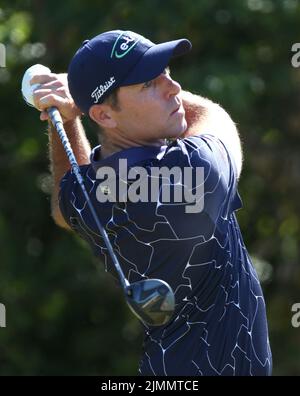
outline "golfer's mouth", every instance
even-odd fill
[[[181,106],[178,107],[170,114],[173,115],[175,114],[180,110]]]

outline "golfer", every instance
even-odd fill
[[[258,278],[244,243],[235,213],[243,205],[237,189],[242,166],[242,150],[236,126],[224,109],[206,98],[183,91],[179,83],[172,79],[168,66],[173,57],[186,55],[191,48],[191,43],[185,39],[156,44],[134,32],[117,30],[104,33],[83,42],[71,61],[67,74],[47,74],[36,76],[30,82],[41,84],[34,94],[35,104],[41,111],[41,120],[48,120],[46,109],[50,106],[56,106],[62,115],[67,133],[84,177],[86,187],[101,222],[105,227],[125,275],[130,282],[151,278],[165,280],[174,290],[176,305],[174,315],[167,325],[159,327],[145,326],[144,350],[138,369],[139,375],[172,376],[271,375],[272,363],[264,298]],[[96,255],[102,257],[106,270],[115,275],[112,263],[85,200],[59,139],[50,127],[50,156],[54,185],[52,197],[52,212],[54,219],[59,226],[72,229],[87,241]],[[100,145],[91,149],[80,120],[83,114],[90,117],[99,127]]]

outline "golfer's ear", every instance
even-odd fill
[[[103,128],[115,128],[116,126],[116,122],[113,117],[111,109],[111,107],[105,104],[99,104],[97,105],[93,105],[89,110],[89,115],[92,120],[93,120]]]

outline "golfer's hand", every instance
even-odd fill
[[[57,107],[65,123],[72,120],[81,115],[80,111],[74,102],[69,91],[67,77],[67,73],[61,74],[50,73],[48,74],[36,75],[31,79],[30,84],[41,84],[34,92],[33,96],[35,105],[41,112],[40,119],[44,121],[49,119],[46,109],[52,106]]]

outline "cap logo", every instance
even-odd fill
[[[118,36],[118,37],[115,42],[111,53],[111,59],[114,56],[119,59],[122,58],[130,52],[134,47],[141,39],[139,38],[130,37],[127,33],[123,33]]]
[[[92,92],[91,97],[92,98],[94,99],[94,103],[97,104],[99,100],[104,94],[116,81],[115,82],[115,77],[111,77],[111,78],[102,85],[102,84],[99,86]]]

